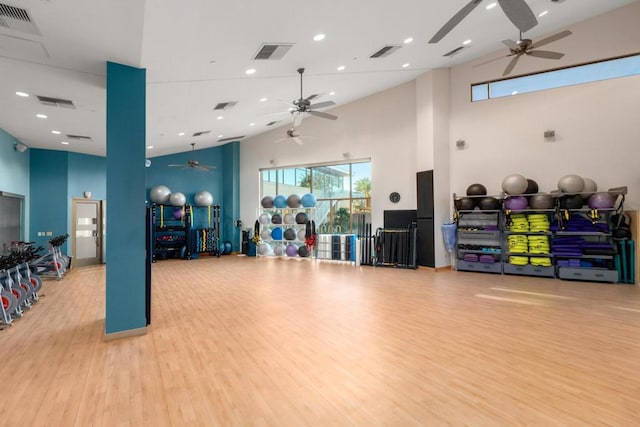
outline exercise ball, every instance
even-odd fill
[[[226,255],[231,254],[232,250],[232,244],[230,241],[226,241],[224,244],[224,249],[222,253]],[[268,251],[269,253],[271,249],[269,245],[267,245],[268,247]]]
[[[302,206],[308,208],[317,206],[316,205],[316,199],[314,195],[310,193],[306,193],[300,198]]]
[[[511,196],[506,199],[504,205],[505,205],[505,209],[513,211],[518,211],[523,210],[527,208],[528,204],[526,197],[520,196]]]
[[[285,240],[295,240],[296,238],[296,233],[294,229],[292,228],[287,228],[284,232],[284,236]]]
[[[282,228],[278,227],[276,228],[274,228],[271,232],[271,236],[272,240],[282,240],[283,234]]]
[[[466,193],[467,196],[478,196],[485,195],[487,194],[487,190],[485,186],[481,184],[475,183],[474,183],[467,188]]]
[[[298,256],[303,257],[308,257],[310,254],[310,252],[307,246],[304,245],[299,247],[297,252]]]
[[[583,177],[584,182],[585,184],[584,185],[582,197],[586,199],[587,199],[593,194],[598,191],[597,190],[597,184],[592,179]]]
[[[273,200],[273,205],[277,208],[283,208],[287,207],[287,199],[286,197],[282,195],[277,195]]]
[[[553,196],[549,194],[537,194],[529,197],[529,206],[533,209],[553,209],[555,201]]]
[[[295,222],[298,224],[305,224],[307,223],[309,219],[307,214],[303,212],[299,212],[295,217]]]
[[[299,196],[295,194],[291,194],[287,199],[287,203],[288,207],[292,208],[296,208],[300,207],[301,201]]]
[[[274,204],[274,201],[273,197],[269,196],[266,196],[262,198],[261,202],[261,206],[264,208],[272,208]]]
[[[163,185],[159,185],[151,188],[149,196],[150,200],[154,203],[161,204],[168,204],[171,193],[171,190],[167,187]]]
[[[201,191],[197,193],[196,193],[194,197],[194,201],[196,206],[209,206],[213,205],[214,200],[212,195],[210,192],[206,191]]]
[[[512,174],[505,177],[502,182],[502,188],[504,192],[511,195],[515,195],[522,194],[526,191],[528,186],[528,182],[526,178],[519,174]]]
[[[263,213],[259,216],[259,220],[258,218],[260,224],[269,224],[271,221],[271,215],[270,217],[269,213]]]
[[[583,198],[579,195],[566,195],[560,199],[560,209],[578,209],[582,208],[584,203]]]
[[[564,176],[559,179],[558,184],[558,188],[564,193],[575,193],[582,192],[584,188],[585,184],[584,179],[577,175],[573,174],[569,174]]]
[[[455,201],[455,205],[458,210],[472,210],[476,207],[476,202],[477,201],[472,198],[467,197],[463,197]]]
[[[276,213],[272,216],[271,220],[273,224],[282,224],[282,218],[281,214],[277,213]]]
[[[598,192],[589,197],[588,202],[588,206],[592,209],[604,209],[613,208],[616,202],[617,196],[606,192]]]
[[[284,223],[287,224],[294,224],[295,222],[295,218],[293,214],[292,213],[288,213],[284,215]]]
[[[279,256],[280,256],[284,255],[285,251],[285,249],[283,245],[282,244],[278,244],[273,248],[274,255]]]
[[[174,208],[173,213],[173,218],[177,220],[179,220],[183,218],[183,213],[184,215],[182,208],[178,207],[179,208]]]
[[[300,241],[305,241],[306,235],[306,230],[304,229],[300,229],[297,233],[297,239]]]
[[[555,190],[550,191],[550,193],[553,197],[558,198],[562,196],[562,191],[558,189],[553,189]]]
[[[478,204],[480,210],[499,210],[500,208],[500,204],[499,200],[493,197],[487,197],[480,199],[480,200]]]
[[[259,244],[257,248],[259,254],[262,255],[266,255],[268,254],[270,250],[270,246],[268,244],[264,243],[260,244]],[[223,248],[222,253],[224,253],[224,249]]]
[[[186,202],[186,197],[183,193],[179,192],[175,192],[177,193],[171,193],[170,197],[169,198],[169,204],[173,206],[184,206]]]
[[[270,240],[271,238],[271,232],[269,229],[265,229],[261,231],[260,236],[262,240]]]
[[[292,257],[293,257],[297,256],[298,250],[296,245],[291,244],[286,247],[286,252],[287,256]]]
[[[537,182],[531,179],[527,179],[527,187],[524,193],[525,194],[533,194],[538,193],[539,189]]]

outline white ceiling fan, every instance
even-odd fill
[[[296,129],[293,126],[291,129],[287,129],[285,137],[278,140],[274,141],[274,143],[279,143],[291,140],[297,144],[300,145],[304,144],[303,138],[305,139],[314,138],[310,136],[306,136],[298,134]]]
[[[195,143],[191,143],[192,149],[191,153],[193,158],[189,160],[186,164],[171,164],[167,166],[172,167],[179,167],[182,169],[194,169],[207,172],[217,167],[210,165],[203,165],[198,162],[195,158],[194,151],[195,153]]]

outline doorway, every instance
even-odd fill
[[[85,266],[99,264],[103,262],[102,256],[103,252],[103,217],[102,213],[103,205],[102,201],[98,200],[84,199],[72,199],[72,249],[73,261],[76,266]]]

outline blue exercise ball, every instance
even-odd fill
[[[282,240],[283,235],[283,231],[282,228],[278,227],[276,228],[274,228],[271,232],[271,236],[272,240]]]
[[[282,195],[277,195],[273,200],[273,205],[277,208],[286,208],[287,206],[287,199],[286,197]]]
[[[300,199],[301,205],[306,208],[316,207],[316,199],[314,195],[310,193],[305,193]]]

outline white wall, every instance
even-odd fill
[[[451,142],[452,192],[463,193],[468,185],[475,182],[483,183],[491,193],[499,193],[502,177],[512,173],[520,173],[537,181],[541,191],[549,191],[556,188],[558,178],[566,174],[574,173],[594,179],[601,189],[624,185],[629,186],[626,209],[640,209],[639,145],[640,141],[640,76],[636,76],[557,89],[474,103],[470,103],[470,84],[493,79],[501,75],[507,60],[475,68],[471,66],[501,54],[497,52],[484,58],[453,68],[451,75]],[[609,13],[569,27],[573,35],[543,48],[567,53],[560,62],[528,57],[522,58],[514,74],[526,73],[552,67],[581,63],[640,51],[640,1]],[[543,132],[551,128],[557,133],[555,142],[544,141]],[[467,140],[467,148],[462,150],[453,148],[457,139]]]
[[[304,145],[297,145],[292,140],[277,144],[273,142],[284,137],[286,126],[245,140],[241,144],[240,201],[242,222],[248,226],[254,223],[259,205],[259,169],[271,167],[270,160],[276,160],[278,167],[327,162],[344,161],[343,153],[348,153],[351,159],[372,158],[372,220],[374,229],[383,225],[383,211],[389,209],[416,209],[415,187],[416,159],[416,107],[415,82],[410,82],[331,110],[340,119],[333,121],[311,117],[305,119],[299,129],[300,136],[308,135],[316,138],[308,138]],[[401,193],[401,201],[395,205],[390,202],[387,195],[394,191]]]

